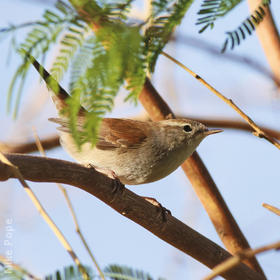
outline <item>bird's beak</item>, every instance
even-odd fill
[[[218,133],[223,132],[223,130],[221,129],[207,129],[209,130],[205,131],[205,134],[206,136]]]

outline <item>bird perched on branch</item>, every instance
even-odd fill
[[[105,174],[111,178],[118,179],[121,183],[131,185],[143,184],[153,182],[164,178],[180,166],[195,150],[200,143],[205,137],[223,131],[218,129],[210,130],[203,124],[189,119],[169,119],[156,122],[148,121],[142,121],[120,118],[104,118],[101,123],[98,134],[97,143],[94,148],[90,142],[82,144],[80,148],[76,143],[70,131],[68,118],[63,113],[63,109],[67,106],[67,102],[65,102],[69,95],[39,63],[34,57],[28,55],[31,62],[52,91],[51,95],[60,117],[49,119],[52,121],[59,124],[60,138],[61,144],[70,155],[81,164],[93,167],[98,171]],[[77,127],[81,132],[84,127],[86,110],[81,106],[77,119]]]

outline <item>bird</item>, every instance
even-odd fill
[[[68,118],[62,112],[67,105],[66,99],[70,96],[35,58],[29,55],[29,58],[37,71],[52,91],[51,96],[58,112],[60,118],[50,118],[49,120],[60,125],[58,128],[60,135],[60,141],[63,148],[79,163],[85,166],[94,168],[98,171],[113,179],[119,180],[123,185],[135,185],[151,183],[161,179],[167,176],[175,170],[193,153],[202,140],[208,136],[221,132],[223,130],[217,129],[211,130],[201,123],[190,119],[168,119],[155,122],[151,121],[143,121],[124,118],[106,118],[102,119],[99,129],[96,146],[89,142],[83,143],[79,148],[70,131]],[[77,117],[77,129],[83,131],[86,118],[86,109],[81,107]]]

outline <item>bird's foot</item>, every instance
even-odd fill
[[[112,200],[113,201],[115,200],[116,196],[118,193],[122,194],[124,189],[124,184],[121,183],[121,182],[115,173],[115,172],[109,169],[101,168],[99,168],[91,164],[89,164],[88,167],[90,168],[94,168],[96,171],[101,173],[112,179],[113,179],[113,183],[112,192],[114,196]]]
[[[159,214],[161,215],[163,221],[166,222],[167,218],[167,215],[171,215],[171,211],[168,209],[164,207],[155,199],[151,197],[143,197],[144,199],[152,204],[157,207],[158,207]]]
[[[120,180],[116,177],[113,181],[113,184],[112,193],[115,194],[119,193],[122,194],[124,189],[124,184],[122,184]]]

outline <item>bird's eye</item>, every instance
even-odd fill
[[[192,127],[189,125],[185,125],[183,128],[185,132],[191,132],[192,131]]]

